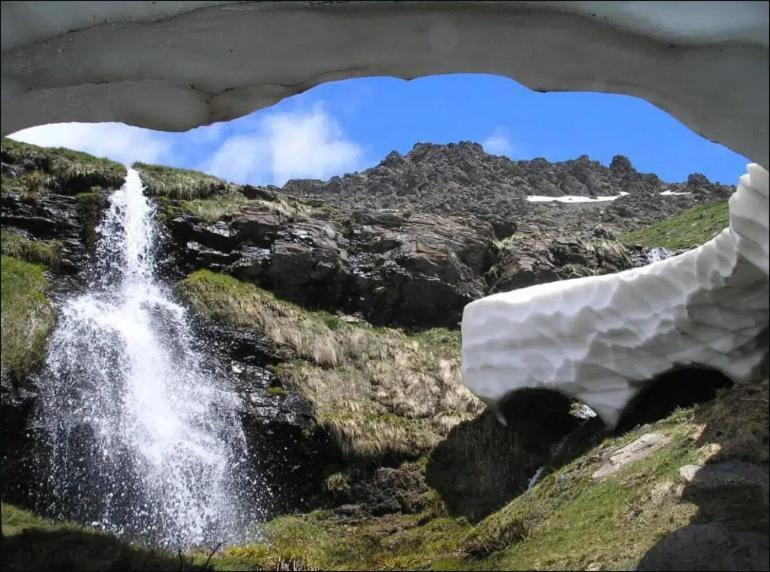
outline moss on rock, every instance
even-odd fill
[[[103,193],[97,189],[84,193],[80,193],[76,195],[78,215],[82,226],[81,231],[81,237],[88,251],[92,253],[95,249],[98,238],[97,228],[99,224],[104,210],[107,204],[107,199]]]
[[[0,339],[2,348],[0,362],[3,373],[17,379],[23,377],[39,365],[44,357],[46,341],[54,322],[54,312],[45,294],[47,282],[41,265],[34,264],[3,255],[0,262],[2,274],[2,300],[1,321],[2,335]]]
[[[2,229],[0,232],[0,250],[2,254],[29,262],[42,264],[53,270],[57,269],[60,262],[61,246],[61,242],[56,240],[36,240],[30,239],[21,234]]]

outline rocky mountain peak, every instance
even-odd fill
[[[664,203],[676,200],[684,203],[684,193],[692,194],[701,189],[714,193],[714,200],[730,194],[730,188],[720,185],[713,185],[700,174],[693,174],[686,183],[664,183],[656,175],[637,172],[628,157],[615,155],[608,167],[584,154],[572,160],[553,162],[541,157],[517,161],[487,153],[480,144],[469,141],[448,144],[418,143],[405,155],[393,150],[376,166],[361,172],[333,178],[326,182],[314,180],[293,180],[282,189],[295,196],[333,201],[337,207],[347,210],[372,209],[389,209],[445,215],[476,215],[501,228],[510,226],[510,221],[523,218],[534,206],[525,199],[531,195],[559,197],[567,195],[591,197],[616,196],[620,194],[648,196],[643,202],[661,202],[656,208],[668,209]],[[680,195],[660,195],[665,191],[674,191]],[[621,203],[630,197],[623,197],[617,201]]]
[[[618,177],[624,177],[630,174],[634,174],[637,172],[632,165],[630,159],[622,155],[614,155],[611,161],[609,169],[612,174]]]

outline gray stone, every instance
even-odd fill
[[[615,473],[625,466],[644,458],[667,443],[670,439],[666,436],[660,433],[647,433],[629,444],[612,452],[607,460],[591,477],[597,479],[605,477]]]

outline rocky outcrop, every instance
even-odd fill
[[[355,211],[342,221],[326,220],[309,216],[290,218],[262,206],[254,205],[245,207],[229,219],[208,223],[188,214],[170,218],[168,225],[186,271],[203,267],[227,272],[241,279],[251,281],[301,305],[358,313],[373,323],[396,323],[411,326],[456,325],[463,305],[484,294],[483,275],[494,260],[492,245],[494,234],[492,226],[475,220],[463,221],[456,218],[386,212]]]
[[[642,204],[649,203],[651,219],[673,215],[702,201],[728,197],[731,190],[727,186],[713,184],[701,175],[685,184],[664,183],[656,175],[636,172],[627,157],[615,156],[609,168],[583,155],[574,160],[553,163],[541,158],[525,161],[512,161],[505,157],[488,155],[478,143],[463,142],[456,144],[441,145],[418,143],[404,156],[394,151],[375,167],[362,172],[333,178],[325,182],[314,180],[291,180],[284,186],[283,191],[299,197],[322,199],[344,210],[359,208],[376,209],[401,209],[406,211],[443,215],[474,215],[492,224],[499,239],[514,233],[518,221],[532,216],[533,208],[524,201],[529,195],[554,196],[571,195],[596,197],[617,195],[623,193],[641,197]],[[547,208],[537,214],[555,223]],[[691,195],[659,195],[666,191]],[[562,216],[558,226],[562,227],[566,224]],[[638,224],[649,224],[650,220],[642,220]],[[620,220],[609,215],[607,220]],[[635,208],[646,212],[645,206]]]
[[[300,305],[358,314],[373,323],[420,327],[457,324],[463,306],[482,295],[560,279],[616,272],[648,259],[616,241],[616,234],[670,216],[700,202],[719,199],[727,191],[696,176],[689,184],[668,184],[651,175],[637,173],[628,159],[617,155],[608,169],[585,156],[558,164],[539,159],[515,162],[485,153],[479,144],[465,142],[446,145],[418,144],[404,157],[393,151],[375,168],[327,181],[293,180],[282,189],[218,184],[210,176],[182,170],[140,165],[145,182],[160,199],[177,260],[182,260],[180,276],[198,268],[222,271],[256,284]],[[530,194],[562,194],[566,192],[600,196],[630,193],[606,208],[589,204],[535,204],[525,200]],[[182,198],[186,193],[196,197],[194,209]],[[660,195],[670,189],[691,194]]]

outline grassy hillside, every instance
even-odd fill
[[[740,484],[718,490],[700,490],[681,479],[680,467],[696,463],[737,460],[768,465],[767,382],[753,384],[722,391],[714,401],[675,411],[670,417],[617,437],[611,437],[552,474],[477,525],[448,514],[436,491],[427,492],[431,500],[420,514],[340,519],[330,511],[317,510],[309,514],[279,517],[263,525],[263,539],[250,545],[226,546],[211,557],[208,548],[172,556],[119,542],[93,530],[66,523],[57,524],[42,520],[8,505],[3,506],[4,561],[11,571],[60,563],[64,557],[79,569],[95,569],[118,562],[144,569],[162,568],[174,559],[174,569],[185,569],[194,564],[220,570],[361,570],[434,570],[631,569],[643,555],[667,535],[692,523],[722,522],[737,530],[768,534],[767,503],[761,490]],[[661,447],[605,476],[595,476],[614,452],[650,433],[662,435]]]
[[[767,514],[761,491],[746,487],[722,490],[720,495],[694,490],[678,474],[683,465],[736,458],[766,465],[768,444],[767,409],[768,386],[766,382],[725,391],[713,402],[679,410],[666,419],[638,428],[620,437],[611,437],[559,470],[475,526],[447,514],[435,492],[434,501],[419,515],[392,515],[345,523],[326,511],[276,518],[264,527],[265,541],[250,545],[226,548],[211,560],[216,570],[275,569],[281,563],[303,569],[527,570],[532,569],[629,569],[664,536],[691,523],[710,521],[729,522],[736,529],[767,533]],[[613,452],[652,432],[663,436],[662,447],[604,477],[593,477]],[[747,499],[757,503],[755,510],[745,508]]]
[[[723,201],[697,206],[690,209],[677,216],[664,220],[645,228],[623,235],[620,240],[628,244],[640,244],[647,247],[662,247],[672,250],[685,249],[698,246],[708,241],[729,226],[728,201]]]
[[[459,365],[460,345],[458,332],[436,329],[416,334],[407,334],[395,329],[371,327],[364,323],[349,321],[325,312],[311,312],[277,298],[270,293],[226,275],[200,269],[178,284],[178,292],[202,316],[238,327],[256,328],[264,332],[280,347],[289,351],[292,358],[280,364],[275,370],[286,382],[288,387],[306,396],[315,406],[318,420],[334,437],[343,451],[351,455],[370,457],[392,454],[415,457],[430,450],[457,423],[476,416],[483,407],[460,382]]]

